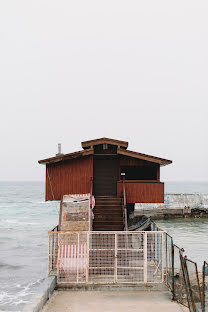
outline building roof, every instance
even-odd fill
[[[94,154],[94,150],[93,146],[96,145],[107,143],[107,144],[116,145],[117,147],[117,154],[126,156],[151,162],[158,164],[161,166],[167,165],[172,163],[172,161],[170,160],[157,157],[132,151],[128,150],[127,151],[128,143],[128,142],[113,139],[105,138],[102,138],[98,139],[81,142],[83,150],[76,152],[64,154],[57,155],[57,156],[41,160],[39,160],[39,164],[48,164],[60,162],[62,161],[76,158]]]
[[[105,143],[118,146],[118,147],[122,147],[126,149],[128,146],[128,142],[114,139],[111,139],[109,138],[104,137],[102,138],[87,141],[83,141],[81,144],[82,148],[85,149],[91,147],[93,147],[95,145],[103,144]]]

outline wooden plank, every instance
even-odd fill
[[[130,182],[132,183],[125,182],[125,187],[126,193],[127,203],[164,203],[164,183],[160,182],[155,183],[151,182],[140,182]],[[118,182],[117,185],[117,196],[121,196],[122,194],[122,182]]]

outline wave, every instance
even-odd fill
[[[5,263],[0,263],[0,269],[8,269],[17,270],[23,267],[23,265],[13,265]]]

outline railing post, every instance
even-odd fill
[[[90,252],[89,249],[90,251],[89,237],[90,234],[88,230],[87,235],[87,256],[86,271],[86,284],[88,284],[89,276],[89,259],[90,261],[89,252]]]
[[[165,233],[165,256],[166,270],[165,269],[166,275],[166,283],[168,286],[168,250],[167,237],[167,233]]]
[[[164,282],[164,264],[163,261],[164,263],[163,254],[163,247],[164,249],[163,245],[164,241],[163,243],[164,235],[164,234],[162,231],[161,236],[161,268],[162,278],[162,282]]]
[[[78,243],[77,248],[77,256],[76,260],[77,264],[77,284],[79,281],[79,261],[80,263],[79,258],[79,231],[77,234],[77,245]]]
[[[175,288],[174,273],[174,247],[173,240],[171,240],[171,245],[172,253],[171,251],[172,255],[172,300],[175,300]]]
[[[114,271],[114,282],[117,283],[117,233],[115,233],[115,256]]]
[[[143,244],[144,260],[143,266],[144,268],[144,283],[147,284],[147,232],[145,232],[143,233],[144,237]]]
[[[205,291],[206,287],[205,282],[205,270],[206,264],[204,260],[203,269],[202,284],[202,312],[205,312]]]

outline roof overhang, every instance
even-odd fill
[[[107,144],[116,145],[117,147],[117,154],[127,156],[133,158],[139,159],[157,164],[161,166],[164,166],[172,163],[172,161],[167,159],[157,157],[132,151],[128,150],[127,149],[128,146],[128,142],[113,139],[105,138],[101,138],[99,139],[91,140],[82,142],[82,144],[83,150],[77,152],[65,154],[61,154],[54,157],[49,158],[41,160],[39,160],[39,164],[48,164],[57,163],[63,161],[94,154],[94,146],[97,145],[107,143]]]
[[[122,147],[126,149],[128,146],[128,142],[124,141],[118,140],[107,138],[103,137],[105,138],[101,138],[87,141],[83,141],[81,144],[82,148],[85,149],[91,147],[93,147],[94,145],[105,144],[103,143],[119,146],[117,147]]]
[[[161,166],[167,165],[172,163],[172,161],[170,160],[165,159],[140,153],[128,150],[123,150],[125,149],[118,148],[117,151],[118,154],[126,156],[143,160],[155,163],[160,165]]]
[[[58,156],[53,157],[41,160],[38,161],[39,164],[47,164],[56,163],[67,160],[74,159],[76,158],[85,156],[93,154],[93,149],[86,149],[88,150],[84,150],[72,153],[58,155]]]

